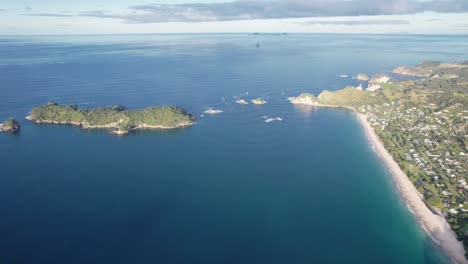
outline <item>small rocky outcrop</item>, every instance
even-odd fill
[[[318,105],[318,98],[311,94],[305,93],[302,94],[296,97],[291,97],[287,99],[293,104],[313,105]]]
[[[14,133],[20,130],[20,125],[18,121],[15,119],[11,118],[7,120],[2,124],[0,124],[0,130],[1,132],[5,132]]]
[[[361,73],[357,75],[356,79],[360,81],[367,81],[369,80],[369,76],[368,75],[364,73]]]
[[[235,101],[237,102],[235,103],[243,105],[247,105],[249,103],[247,101],[243,99],[240,99]]]
[[[211,108],[205,111],[204,112],[204,113],[214,115],[219,114],[224,112],[221,110],[219,110]]]
[[[267,102],[261,98],[256,98],[258,99],[254,99],[253,98],[252,103],[258,105],[266,104]]]

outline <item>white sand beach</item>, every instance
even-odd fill
[[[366,133],[368,139],[373,148],[389,169],[397,186],[402,198],[404,199],[412,212],[422,227],[434,241],[437,245],[441,247],[452,260],[455,263],[468,263],[464,255],[465,253],[462,243],[458,241],[455,234],[451,229],[447,221],[442,217],[432,212],[426,205],[422,199],[422,196],[384,147],[382,143],[367,120],[367,116],[359,113],[355,112]]]

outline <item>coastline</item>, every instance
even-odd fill
[[[405,201],[423,229],[432,239],[451,259],[454,263],[467,264],[468,262],[465,257],[465,252],[462,243],[458,239],[445,218],[433,213],[425,203],[422,196],[396,162],[385,148],[383,144],[367,120],[367,116],[352,109],[357,118],[364,129],[369,143],[373,148],[376,153],[384,163],[389,170],[397,186],[397,188],[401,196]]]
[[[15,127],[11,129],[9,129],[5,128],[3,124],[0,124],[0,132],[13,133],[15,133],[19,131],[20,127]]]
[[[456,235],[450,226],[446,219],[430,208],[428,204],[424,201],[423,197],[406,175],[401,169],[397,163],[386,149],[378,136],[370,124],[367,120],[367,115],[359,113],[355,108],[346,106],[326,105],[313,102],[294,102],[294,100],[290,100],[292,104],[307,105],[318,107],[335,108],[341,108],[350,110],[354,113],[365,132],[368,141],[370,145],[388,169],[398,190],[400,196],[404,200],[423,230],[427,233],[437,246],[443,250],[453,263],[462,264],[468,264],[468,260],[465,257],[465,251],[462,242],[458,240]]]

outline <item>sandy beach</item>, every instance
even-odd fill
[[[380,140],[367,120],[367,116],[354,111],[365,131],[368,139],[374,150],[383,161],[390,171],[397,186],[401,196],[406,202],[409,207],[422,227],[434,241],[437,245],[441,247],[452,260],[455,263],[468,263],[464,255],[465,253],[462,243],[458,241],[455,234],[451,229],[447,221],[442,217],[433,213],[426,205],[422,199],[422,196],[384,147],[383,143]]]

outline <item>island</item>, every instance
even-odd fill
[[[190,126],[196,123],[192,115],[182,108],[174,106],[161,106],[151,107],[139,110],[128,110],[120,104],[113,107],[107,107],[91,109],[79,109],[77,105],[62,105],[55,103],[48,103],[48,104],[33,108],[27,119],[38,124],[46,123],[51,124],[66,124],[79,126],[84,129],[112,129],[112,133],[121,135],[140,129],[172,129]]]
[[[219,114],[224,112],[222,110],[218,110],[210,108],[211,109],[209,109],[205,111],[204,112],[204,113],[214,115]]]
[[[235,101],[237,102],[235,103],[243,105],[247,105],[249,103],[247,101],[243,99],[240,99]]]
[[[257,99],[253,99],[252,102],[253,104],[258,105],[262,105],[267,103],[266,101],[261,98],[255,98]]]
[[[356,78],[357,80],[362,81],[367,81],[369,80],[369,76],[368,75],[364,73],[361,73],[357,75]]]
[[[359,89],[350,86],[338,91],[324,91],[317,96],[305,93],[289,99],[294,104],[310,105],[314,107],[336,107],[347,108],[354,112],[365,129],[368,139],[391,172],[402,198],[404,199],[423,227],[439,246],[443,248],[455,263],[467,263],[465,253],[468,248],[468,152],[466,143],[468,127],[468,62],[449,63],[435,62],[427,62],[414,66],[399,66],[394,71],[402,80],[398,81],[387,75],[381,74],[374,76],[366,90]]]
[[[19,131],[20,130],[20,126],[19,122],[16,119],[10,118],[7,120],[2,124],[0,124],[0,132],[5,132],[14,133]]]

